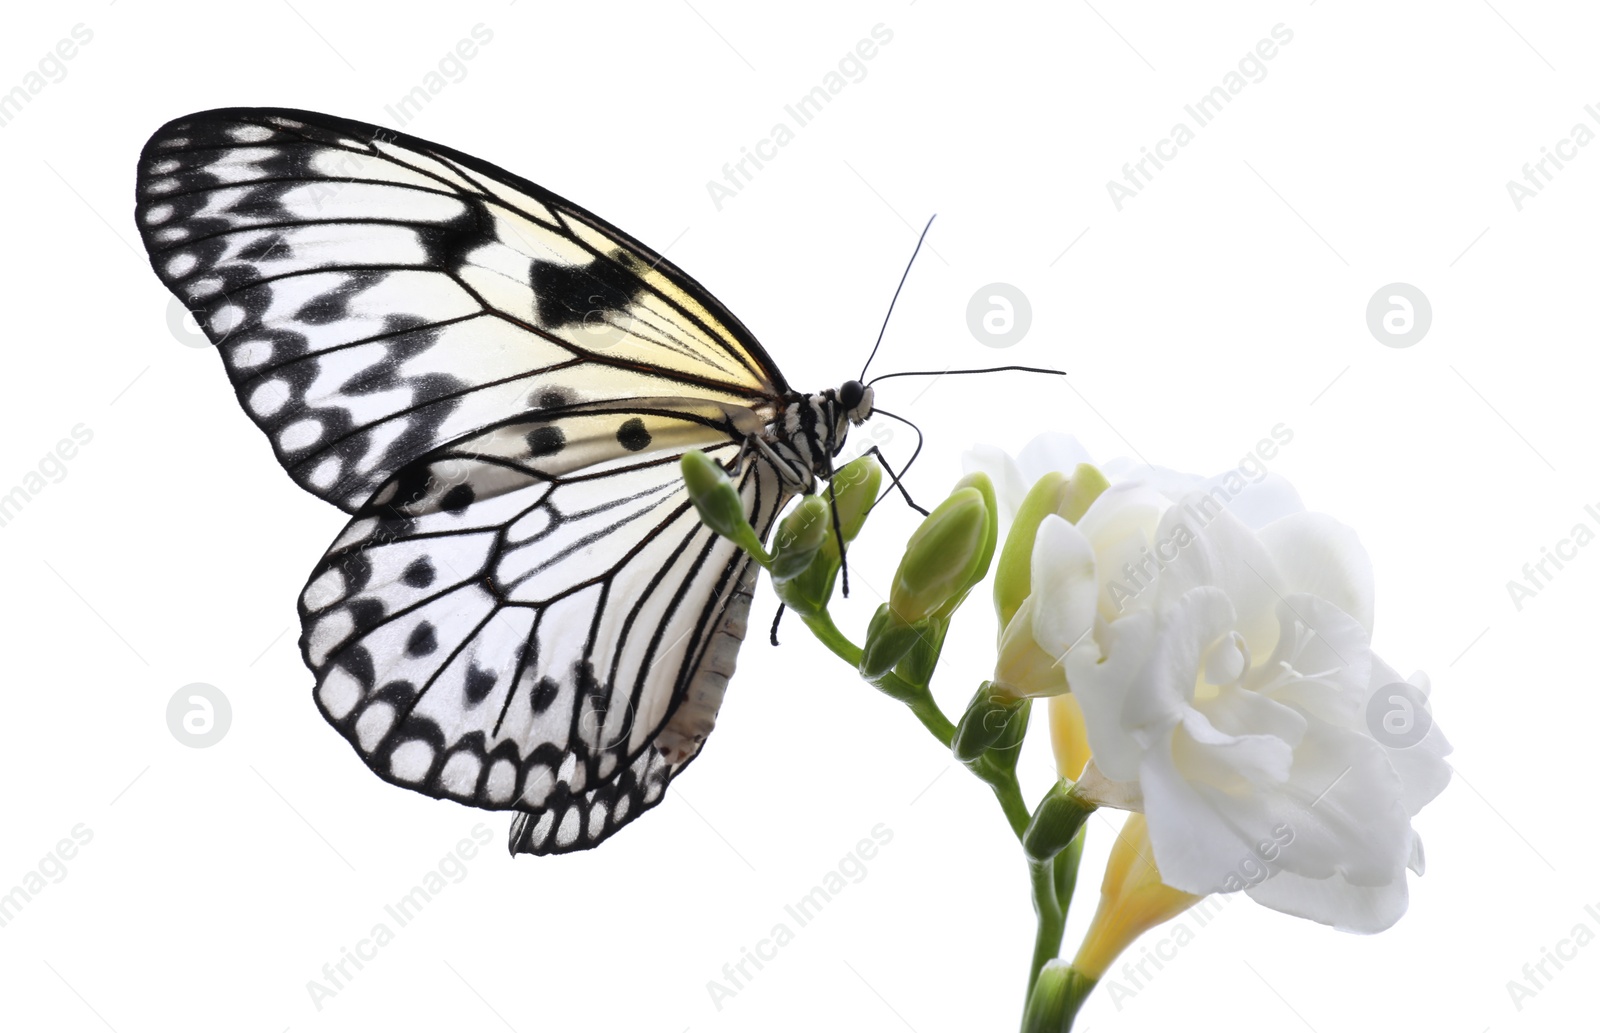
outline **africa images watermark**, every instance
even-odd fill
[[[481,821],[472,827],[469,838],[464,837],[429,870],[424,873],[410,890],[383,908],[385,918],[374,923],[366,936],[356,941],[353,949],[340,945],[337,960],[323,964],[320,979],[314,978],[307,981],[306,988],[314,1009],[321,1012],[326,1001],[336,996],[371,962],[377,958],[378,952],[394,940],[397,929],[407,926],[451,884],[461,884],[469,872],[466,864],[476,857],[480,849],[492,841],[494,833]]]
[[[403,127],[421,113],[424,108],[450,85],[459,83],[465,79],[469,72],[467,64],[479,55],[480,48],[488,45],[494,38],[493,30],[480,21],[469,30],[470,37],[463,37],[437,61],[436,67],[423,75],[420,82],[394,104],[384,106],[384,110],[397,125]]]
[[[93,841],[94,833],[85,823],[78,823],[45,854],[34,868],[24,873],[8,891],[0,895],[0,929],[14,922],[22,910],[45,890],[51,884],[60,884],[68,876],[68,863],[76,857],[80,849]]]
[[[1554,949],[1541,945],[1538,961],[1523,964],[1520,980],[1514,978],[1507,981],[1506,988],[1515,1011],[1522,1012],[1526,1002],[1548,988],[1548,984],[1565,969],[1567,963],[1577,959],[1579,951],[1596,941],[1597,935],[1591,922],[1600,925],[1600,906],[1592,902],[1584,907],[1584,919],[1574,924],[1566,937],[1556,941]]]
[[[77,456],[80,449],[93,440],[93,430],[83,423],[78,423],[69,430],[70,437],[63,437],[40,459],[35,468],[25,472],[17,484],[0,496],[0,528],[9,526],[26,506],[50,485],[59,483],[67,477],[69,470],[67,464]]]
[[[797,131],[810,125],[833,99],[844,91],[848,85],[861,83],[867,77],[867,64],[894,39],[893,31],[881,21],[870,29],[870,38],[861,39],[837,61],[835,70],[828,71],[818,84],[783,109],[787,119],[776,122],[767,135],[750,147],[741,146],[741,157],[722,166],[723,182],[708,179],[706,186],[711,202],[717,211],[753,181],[755,174],[797,138]]]
[[[1195,941],[1198,931],[1208,925],[1225,906],[1236,898],[1239,892],[1255,887],[1280,870],[1278,862],[1283,850],[1295,841],[1295,832],[1289,824],[1281,823],[1272,828],[1268,835],[1252,845],[1250,854],[1241,859],[1223,882],[1222,892],[1210,894],[1199,901],[1171,926],[1167,933],[1152,943],[1140,944],[1138,959],[1130,957],[1121,965],[1120,978],[1108,974],[1102,981],[1111,1002],[1120,1013],[1125,1004],[1149,986],[1166,965],[1176,959],[1180,950]]]
[[[1284,423],[1277,423],[1236,466],[1199,495],[1198,499],[1192,497],[1179,504],[1188,518],[1177,523],[1170,534],[1141,551],[1138,560],[1124,563],[1121,572],[1122,580],[1110,580],[1106,587],[1107,598],[1117,606],[1119,611],[1157,580],[1167,565],[1175,561],[1182,550],[1197,540],[1199,534],[1226,509],[1228,505],[1250,485],[1262,482],[1269,475],[1268,462],[1277,456],[1280,449],[1293,441],[1295,432]]]
[[[36,68],[23,74],[19,84],[0,94],[0,128],[6,127],[19,116],[22,110],[50,85],[60,83],[68,76],[67,63],[79,54],[80,48],[90,43],[94,37],[93,31],[85,24],[80,22],[72,26],[67,37],[62,38],[37,61]]]
[[[1555,173],[1565,169],[1566,162],[1576,159],[1580,153],[1579,149],[1587,146],[1597,138],[1595,129],[1585,122],[1574,123],[1569,135],[1559,140],[1552,147],[1540,146],[1542,157],[1536,161],[1523,163],[1522,170],[1524,183],[1510,178],[1505,185],[1515,211],[1522,212],[1525,202],[1541,194],[1547,185],[1554,181]],[[1600,110],[1592,103],[1584,107],[1586,115],[1600,126]]]
[[[1228,71],[1218,85],[1183,109],[1189,120],[1176,122],[1167,135],[1151,147],[1141,147],[1141,158],[1122,165],[1123,183],[1108,179],[1106,188],[1116,211],[1122,212],[1125,202],[1135,197],[1154,180],[1156,172],[1178,157],[1180,149],[1186,147],[1197,138],[1197,130],[1208,127],[1249,84],[1262,82],[1268,75],[1267,62],[1273,60],[1294,38],[1294,32],[1281,22],[1271,27],[1270,38],[1263,38],[1237,62],[1237,71]]]
[[[795,923],[793,929],[785,919],[776,922],[765,937],[757,941],[753,949],[741,945],[738,959],[723,965],[720,980],[713,978],[706,983],[712,1005],[720,1012],[727,1001],[744,989],[765,966],[777,958],[779,950],[794,941],[796,928],[802,928],[811,923],[831,901],[841,894],[849,884],[863,882],[868,874],[867,862],[875,858],[881,848],[893,841],[894,832],[881,822],[870,829],[870,838],[863,838],[840,860],[835,868],[826,872],[812,889],[793,903],[784,905],[784,914]]]
[[[1509,579],[1506,584],[1508,595],[1516,611],[1520,612],[1527,601],[1549,587],[1555,576],[1570,562],[1578,558],[1579,551],[1597,539],[1596,527],[1600,527],[1600,507],[1590,504],[1585,506],[1584,512],[1588,520],[1581,520],[1573,525],[1568,535],[1557,541],[1553,546],[1541,546],[1541,555],[1538,559],[1524,564],[1521,571],[1524,580]]]

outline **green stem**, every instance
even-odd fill
[[[1029,975],[1027,1000],[1031,1000],[1036,984],[1045,965],[1059,954],[1066,921],[1075,888],[1085,837],[1085,829],[1080,823],[1068,844],[1048,860],[1030,861],[1033,898],[1037,919],[1035,945]],[[1042,804],[1038,813],[1042,814],[1049,801],[1048,796],[1046,804]]]
[[[1054,860],[1029,863],[1034,907],[1037,917],[1037,928],[1025,999],[1025,1005],[1045,964],[1057,956],[1065,929],[1065,909],[1057,895]]]
[[[1048,861],[1030,863],[1033,901],[1038,921],[1033,956],[1029,971],[1028,992],[1030,996],[1043,966],[1059,953],[1083,840],[1081,831],[1069,848]],[[966,765],[974,775],[990,786],[1014,834],[1021,840],[1033,815],[1024,800],[1013,764],[999,763],[991,752]],[[927,685],[916,685],[891,671],[873,684],[883,692],[906,705],[936,740],[949,749],[956,729],[935,703]],[[826,611],[800,618],[824,646],[853,667],[859,667],[863,650],[845,636]]]
[[[874,684],[884,693],[906,705],[932,735],[948,749],[956,728],[944,715],[925,686],[917,686],[891,672]],[[802,620],[818,639],[836,655],[854,667],[859,667],[862,654],[861,648],[849,640],[837,627],[826,611],[813,616],[803,616]]]
[[[978,760],[967,765],[976,777],[990,785],[1014,833],[1020,840],[1031,819],[1031,812],[1024,800],[1017,778],[1012,770],[998,768],[991,759],[992,754],[987,754]]]

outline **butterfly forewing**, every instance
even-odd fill
[[[304,488],[354,512],[389,475],[447,441],[555,397],[566,403],[678,394],[761,409],[788,389],[750,333],[690,277],[632,238],[548,191],[467,155],[371,125],[300,111],[234,108],[189,116],[162,127],[141,155],[136,218],[156,271],[219,346],[242,404],[268,435],[281,462]]]
[[[301,600],[303,656],[317,676],[317,705],[379,776],[424,793],[486,808],[519,810],[512,849],[543,854],[590,847],[660,799],[665,783],[695,756],[712,725],[742,636],[755,573],[744,553],[703,527],[682,486],[677,460],[699,447],[735,475],[751,521],[764,536],[792,491],[766,461],[746,455],[747,440],[776,419],[790,391],[752,335],[695,281],[643,245],[560,197],[465,154],[369,125],[302,111],[234,108],[177,119],[155,134],[141,155],[136,217],[156,271],[218,346],[240,400],[298,484],[355,514],[310,578]]]

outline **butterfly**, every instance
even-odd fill
[[[745,630],[757,570],[747,555],[702,525],[681,481],[679,458],[701,449],[732,476],[752,526],[765,538],[786,503],[830,476],[849,429],[874,413],[872,388],[854,380],[813,394],[794,391],[750,331],[693,278],[635,239],[552,192],[459,151],[376,126],[308,111],[234,107],[183,116],[156,131],[138,159],[136,221],[157,277],[189,307],[220,354],[239,400],[295,483],[351,515],[300,594],[301,646],[321,712],[380,778],[433,797],[514,813],[511,851],[547,854],[591,848],[661,801],[666,784],[696,757],[715,721]]]

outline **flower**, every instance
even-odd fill
[[[1071,600],[1058,614],[1081,614],[1081,638],[1059,660],[1081,711],[1092,757],[1077,790],[1096,803],[1144,813],[1154,859],[1166,884],[1190,894],[1244,891],[1266,906],[1349,930],[1372,932],[1391,926],[1408,906],[1406,870],[1422,871],[1422,850],[1410,819],[1449,782],[1448,742],[1425,709],[1426,678],[1404,680],[1370,648],[1374,609],[1371,564],[1353,531],[1329,517],[1303,511],[1292,488],[1268,475],[1205,479],[1126,463],[1106,466],[1111,484],[1074,523],[1042,521],[1035,547],[1054,551],[1057,561],[1035,563],[1032,597]],[[978,452],[968,465],[992,468],[1003,506],[1016,513],[1018,480],[1051,456],[1075,463],[1083,458],[1073,442],[1058,437],[1031,444],[1015,462]],[[1386,726],[1383,705],[1397,696],[1414,703],[1413,726],[1399,735]],[[1055,628],[1055,643],[1071,637],[1076,625]],[[1072,583],[1042,584],[1040,572]]]
[[[1112,848],[1102,882],[1099,905],[1071,966],[1090,981],[1098,981],[1118,955],[1145,932],[1180,914],[1204,898],[1176,889],[1164,883],[1160,872],[1151,858],[1151,844],[1145,815],[1134,813],[1129,815]]]

